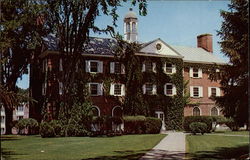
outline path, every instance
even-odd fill
[[[181,132],[167,132],[168,135],[164,138],[150,151],[140,158],[140,160],[163,160],[172,159],[176,159],[180,160],[181,159],[185,159],[185,134]]]

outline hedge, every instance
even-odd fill
[[[202,122],[192,122],[189,126],[189,127],[191,131],[194,135],[197,133],[201,133],[203,135],[207,130],[207,124]]]
[[[145,125],[146,127],[146,133],[151,134],[157,134],[159,133],[161,129],[162,123],[161,119],[152,117],[146,117]]]
[[[183,126],[184,130],[188,132],[191,132],[190,125],[191,123],[196,122],[201,122],[206,124],[207,125],[207,129],[206,131],[207,133],[211,132],[212,128],[212,126],[213,118],[210,116],[186,116],[188,117],[184,117]]]
[[[15,127],[18,128],[19,132],[18,130],[19,134],[23,133],[21,131],[24,129],[28,129],[28,133],[26,134],[34,134],[38,133],[39,125],[37,121],[35,119],[31,118],[27,118],[19,120],[15,123]]]

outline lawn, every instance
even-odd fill
[[[156,145],[160,140],[167,135],[155,134],[148,134],[146,135],[128,135],[113,137],[71,137],[49,138],[42,138],[39,136],[1,136],[1,150],[2,154],[6,159],[35,160],[88,160],[100,160],[133,159],[137,159],[145,153]]]
[[[219,134],[219,133],[233,135],[249,135],[249,131],[215,131],[215,134]]]
[[[229,136],[228,137],[229,133],[226,133],[227,136],[219,135],[208,134],[206,135],[187,135],[186,138],[186,149],[188,153],[187,156],[188,158],[197,159],[233,159],[238,158],[242,155],[250,153],[249,152],[249,136]]]

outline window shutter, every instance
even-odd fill
[[[190,86],[190,97],[193,97],[193,86]]]
[[[45,59],[45,72],[49,71],[48,70],[48,61],[49,60]]]
[[[98,63],[98,71],[99,73],[103,73],[103,63],[104,62],[100,61]]]
[[[201,78],[202,78],[202,69],[199,68],[198,71],[198,77]]]
[[[156,63],[152,63],[152,68],[153,66],[152,70],[155,74],[156,72]]]
[[[98,95],[103,95],[103,85],[104,84],[100,83],[98,85]]]
[[[114,62],[110,62],[110,73],[114,73],[114,66],[115,66]]]
[[[61,82],[59,82],[59,95],[62,95],[63,93],[63,83]]]
[[[162,68],[164,73],[166,73],[166,63],[164,63]]]
[[[199,97],[203,97],[203,87],[199,87]]]
[[[176,90],[176,86],[174,84],[173,87],[173,95],[176,95],[177,94]]]
[[[167,84],[165,84],[164,87],[164,94],[167,95]]]
[[[146,85],[144,84],[142,88],[143,90],[143,94],[146,94]]]
[[[111,83],[110,90],[110,95],[114,95],[114,85],[115,84]]]
[[[62,63],[62,58],[60,58],[59,63],[59,71],[63,71],[63,63],[62,65],[63,61]]]
[[[157,93],[157,86],[155,85],[153,85],[153,95],[156,95]]]
[[[90,61],[86,60],[85,63],[85,70],[86,72],[90,72]]]
[[[125,65],[123,64],[121,64],[121,74],[125,74]]]
[[[176,65],[172,65],[172,73],[176,73]]]
[[[220,96],[221,92],[220,94],[220,88],[218,87],[216,87],[216,96]]]
[[[125,96],[125,86],[126,85],[122,84],[121,89],[121,95],[124,96]]]
[[[211,97],[211,89],[213,88],[209,87],[208,88],[208,97]]]
[[[145,72],[145,63],[143,63],[142,66],[142,72]]]
[[[191,66],[189,70],[190,77],[193,77],[193,68]]]

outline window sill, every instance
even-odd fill
[[[202,79],[202,77],[192,77],[190,78],[197,79]]]

